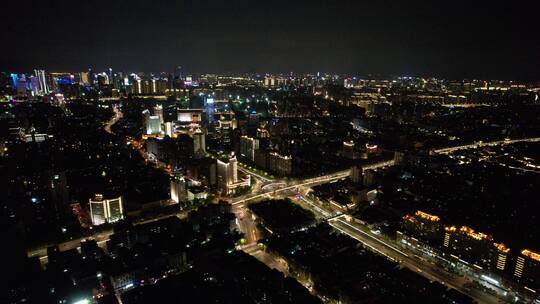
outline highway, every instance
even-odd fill
[[[405,267],[418,274],[432,281],[436,281],[442,284],[455,289],[470,296],[479,303],[500,303],[499,298],[487,293],[474,289],[467,288],[466,284],[472,281],[464,277],[452,274],[431,263],[418,258],[414,255],[406,252],[395,245],[388,242],[365,228],[359,228],[359,225],[350,223],[341,217],[337,217],[328,221],[333,228],[357,240],[371,250],[385,256],[393,261],[399,262],[402,267]]]
[[[472,149],[490,146],[494,146],[510,144],[525,142],[540,142],[540,137],[533,137],[535,138],[512,139],[501,140],[485,142],[480,142],[473,144],[464,145],[437,149],[431,151],[438,154],[448,154],[456,151],[463,150]]]
[[[299,187],[311,187],[320,184],[328,183],[334,181],[348,177],[350,174],[350,170],[344,170],[318,177],[311,178],[287,183],[284,181],[274,180],[273,183],[283,183],[283,186],[265,191],[263,186],[258,192],[248,194],[231,199],[230,201],[233,206],[243,204],[247,202],[265,197],[275,196],[275,195],[289,190],[293,190]],[[376,169],[391,166],[394,164],[394,160],[389,160],[365,166],[364,169]]]
[[[390,260],[396,262],[431,281],[436,281],[470,296],[479,303],[500,303],[501,301],[497,297],[479,290],[466,288],[466,284],[471,282],[471,279],[452,274],[434,264],[422,259],[413,253],[400,247],[392,241],[387,239],[381,235],[373,233],[365,226],[356,222],[349,222],[346,215],[335,209],[330,205],[322,205],[311,201],[300,195],[290,197],[292,201],[298,204],[303,208],[311,211],[319,220],[327,222],[330,226],[356,240],[363,244],[366,249],[386,257]]]
[[[29,249],[27,252],[27,257],[39,257],[42,266],[45,266],[48,261],[47,251],[47,247],[56,245],[61,252],[73,249],[76,249],[80,251],[80,242],[87,240],[95,240],[100,248],[105,248],[106,244],[113,232],[112,228],[101,232],[82,237],[69,240],[55,244],[48,244],[44,245],[34,248]],[[134,225],[139,225],[148,223],[156,221],[173,216],[176,216],[181,219],[184,219],[189,211],[183,211],[175,214],[171,214],[163,215],[150,219],[134,223]]]

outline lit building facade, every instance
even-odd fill
[[[96,194],[94,198],[89,200],[89,205],[91,220],[93,225],[96,226],[101,225],[107,223],[113,223],[118,221],[124,218],[123,211],[123,202],[121,196],[114,198],[108,199],[104,199],[103,194]]]
[[[510,249],[501,243],[495,243],[492,236],[476,231],[469,227],[465,226],[458,228],[454,226],[446,227],[443,240],[443,245],[449,252],[470,263],[480,266],[486,267],[493,270],[504,271],[507,266],[507,260]]]
[[[244,158],[251,161],[255,161],[255,151],[259,149],[259,140],[245,136],[240,137],[240,156]]]
[[[44,95],[50,93],[47,82],[46,74],[44,70],[34,70],[36,78],[37,78],[39,85],[39,91],[38,89],[39,94]]]
[[[176,203],[186,202],[187,200],[187,185],[185,180],[184,177],[180,176],[174,176],[171,178],[170,185],[170,194],[171,200],[175,202]]]
[[[161,122],[159,116],[153,115],[151,117],[150,115],[146,121],[146,134],[149,135],[153,135],[160,134],[161,132]]]
[[[243,187],[250,187],[250,177],[248,176],[244,179],[240,180],[238,176],[238,165],[236,157],[233,152],[227,160],[217,160],[217,183],[218,187],[223,193],[228,194],[232,193],[236,188]]]
[[[516,279],[527,288],[535,290],[540,292],[540,253],[534,252],[528,249],[524,249],[519,254],[516,259],[515,267],[513,270],[513,274]]]
[[[201,155],[203,156],[206,152],[206,137],[204,133],[201,129],[198,129],[193,133],[192,138],[193,136],[193,141],[194,151],[195,155]]]
[[[280,175],[288,175],[292,174],[293,168],[293,160],[291,156],[285,156],[280,154],[276,152],[269,152],[267,160],[268,169],[273,172],[274,172]]]
[[[154,116],[158,116],[159,118],[160,124],[163,124],[164,122],[163,108],[162,105],[156,105],[154,108]]]

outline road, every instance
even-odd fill
[[[427,261],[423,260],[414,254],[401,248],[396,244],[380,235],[372,232],[365,226],[359,223],[346,221],[347,215],[327,204],[323,205],[318,203],[313,202],[300,195],[295,195],[290,199],[303,208],[311,211],[319,220],[327,222],[330,226],[356,240],[363,244],[367,249],[384,256],[391,260],[432,281],[436,281],[470,296],[479,303],[500,303],[499,299],[493,295],[477,290],[467,289],[466,284],[471,282],[470,279],[452,274],[434,264]]]
[[[113,232],[112,228],[107,230],[92,234],[91,235],[73,239],[55,244],[49,244],[30,249],[26,252],[28,257],[39,257],[42,266],[45,266],[48,261],[47,250],[48,247],[56,245],[61,252],[69,250],[76,249],[80,251],[80,242],[87,240],[95,240],[100,248],[105,248],[106,244]],[[156,221],[173,216],[176,216],[181,219],[184,219],[189,211],[183,211],[175,214],[171,214],[163,215],[150,219],[134,223],[134,225],[139,225],[148,223]]]
[[[252,175],[253,176],[261,180],[266,183],[271,182],[274,180],[264,176],[263,176],[254,171],[244,167],[245,166],[238,166],[238,170],[246,174]]]
[[[432,281],[436,281],[442,284],[455,289],[470,296],[479,303],[500,303],[499,298],[487,293],[474,289],[467,288],[466,284],[471,282],[469,279],[449,273],[436,265],[418,258],[413,255],[403,251],[394,244],[391,244],[364,228],[359,228],[359,225],[348,223],[343,217],[338,217],[328,221],[333,228],[357,240],[373,251],[385,256],[391,260],[398,262],[403,266]]]
[[[113,110],[115,114],[109,121],[105,123],[104,128],[105,131],[110,134],[115,134],[115,133],[111,131],[111,127],[115,124],[123,117],[123,113],[120,111],[118,109],[117,105],[113,105]]]
[[[237,219],[237,226],[244,236],[244,243],[239,248],[244,252],[252,256],[270,268],[280,271],[283,275],[291,277],[295,279],[313,294],[313,295],[318,296],[313,289],[313,283],[309,281],[305,278],[292,275],[289,271],[289,266],[286,260],[271,253],[264,251],[262,247],[258,243],[259,238],[260,240],[261,235],[254,220],[250,211],[243,205],[235,205],[232,210]]]
[[[324,204],[313,202],[300,195],[297,194],[289,198],[294,202],[303,208],[311,211],[319,220],[327,222],[330,226],[337,230],[362,243],[366,248],[391,260],[432,281],[436,281],[442,284],[450,287],[470,296],[479,303],[501,303],[497,297],[479,290],[466,288],[466,284],[471,282],[471,279],[452,274],[434,264],[422,259],[413,253],[401,248],[398,245],[379,234],[373,233],[365,226],[357,222],[350,222],[346,220],[347,215],[328,204]]]
[[[444,148],[435,149],[431,151],[438,154],[448,154],[456,151],[484,147],[518,143],[525,142],[540,142],[540,137],[535,137],[533,138],[513,139],[501,140],[485,142],[480,142],[473,144],[464,145]]]
[[[232,205],[242,205],[247,202],[262,198],[266,196],[274,196],[281,193],[301,187],[311,187],[320,184],[328,183],[334,181],[348,177],[350,174],[350,170],[344,170],[318,177],[289,182],[282,180],[274,180],[273,183],[283,183],[283,186],[277,188],[265,190],[263,186],[258,192],[248,194],[231,199],[230,201]],[[366,166],[363,169],[376,169],[394,165],[394,160],[388,160]]]

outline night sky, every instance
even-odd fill
[[[538,1],[505,1],[462,0],[448,1],[363,0],[351,1],[332,0],[210,1],[205,0],[189,1],[157,0],[150,1],[98,0],[69,1],[27,0],[23,1],[3,1],[0,13],[2,25],[0,71],[28,71],[37,67],[52,71],[80,71],[92,67],[97,70],[112,66],[115,70],[136,71],[169,71],[179,65],[189,72],[316,72],[343,73],[364,76],[371,74],[386,76],[397,75],[529,80],[540,80],[540,15]]]

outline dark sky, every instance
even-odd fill
[[[138,71],[171,71],[177,64],[192,72],[314,72],[348,73],[363,76],[368,74],[484,78],[540,80],[540,17],[538,1],[514,1],[455,0],[451,1],[363,0],[350,1],[328,0],[210,1],[206,0],[186,1],[162,0],[143,1],[107,0],[34,0],[16,1],[12,0],[1,3],[0,70],[23,71],[38,67],[53,71],[77,71],[93,67],[98,70],[111,66],[115,70]]]

